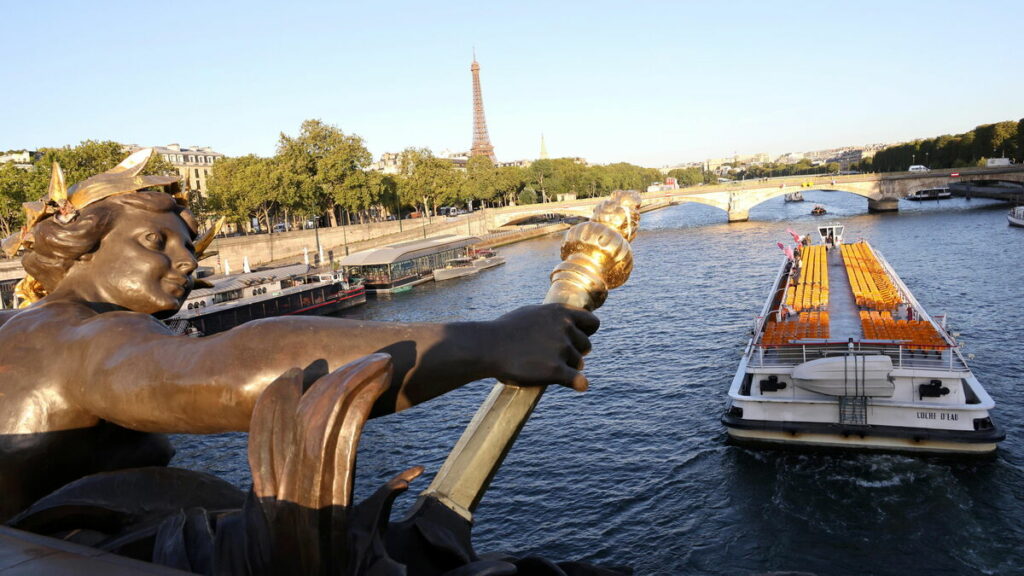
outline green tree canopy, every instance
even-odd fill
[[[461,176],[450,161],[435,157],[428,148],[408,148],[400,154],[399,168],[401,176],[399,182],[399,191],[403,204],[412,206],[421,205],[426,212],[431,213],[435,211],[437,206],[453,203],[458,200],[458,195],[462,185]]]
[[[362,209],[380,200],[372,197],[371,183],[364,177],[364,171],[373,159],[360,136],[347,135],[338,128],[318,120],[306,120],[301,124],[299,136],[291,137],[282,133],[279,140],[277,156],[281,168],[289,175],[286,179],[288,205],[294,209],[313,214],[329,213],[333,226],[335,219],[332,207],[338,205],[351,209]]]

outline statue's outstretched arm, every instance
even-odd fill
[[[294,366],[304,369],[307,383],[357,358],[376,352],[387,352],[394,360],[394,376],[390,387],[373,408],[376,416],[405,409],[475,380],[492,377],[523,383],[557,383],[585,390],[586,380],[578,371],[590,346],[587,336],[597,329],[597,319],[588,312],[556,305],[524,307],[493,321],[440,324],[406,324],[367,322],[317,317],[273,318],[252,322],[211,337],[191,338],[170,335],[162,325],[150,317],[134,313],[108,312],[82,323],[76,330],[75,345],[63,348],[68,355],[76,355],[73,400],[100,418],[137,430],[173,433],[204,433],[247,429],[256,398],[270,382]]]

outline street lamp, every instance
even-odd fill
[[[912,159],[911,166],[913,166],[915,162],[916,155],[912,153]]]

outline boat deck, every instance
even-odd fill
[[[905,290],[900,280],[882,266],[882,261],[870,248],[858,247],[858,253],[847,245],[826,250],[821,245],[806,251],[804,264],[800,271],[785,275],[780,285],[787,287],[786,300],[779,304],[784,313],[771,310],[748,363],[752,367],[794,366],[814,359],[849,352],[851,343],[854,350],[864,354],[883,354],[891,357],[894,367],[959,371],[969,370],[946,335],[924,320],[923,311],[914,309],[903,297]],[[851,282],[852,268],[858,268],[859,290],[855,290]],[[868,281],[867,267],[874,267],[873,281]],[[848,250],[851,261],[847,262],[843,253]]]
[[[863,337],[860,318],[840,250],[836,248],[827,251],[828,272],[831,288],[828,308],[830,315],[830,340],[848,341],[851,337],[854,341],[860,341]]]

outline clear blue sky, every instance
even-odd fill
[[[595,163],[626,161],[652,167],[741,153],[799,151],[965,132],[978,124],[1024,118],[1024,56],[1019,35],[1024,26],[1024,2],[602,2],[247,2],[9,2],[0,7],[0,150],[76,144],[84,139],[108,139],[144,145],[208,145],[228,155],[272,155],[280,132],[295,134],[304,118],[318,118],[364,138],[373,155],[415,146],[466,151],[472,141],[471,59],[476,47],[490,137],[500,160],[537,157],[543,132],[551,156],[582,156]]]

